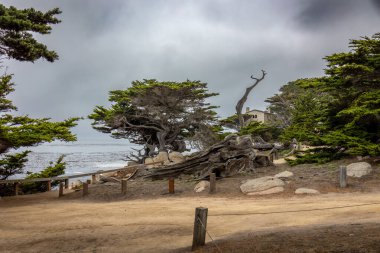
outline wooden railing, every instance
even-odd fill
[[[106,173],[122,171],[130,169],[137,168],[135,169],[145,168],[145,166],[150,165],[163,164],[163,162],[152,162],[154,163],[145,164],[133,165],[115,169],[107,170],[100,170],[81,174],[60,176],[47,178],[43,178],[23,179],[18,179],[0,180],[0,184],[14,184],[15,188],[15,195],[18,195],[18,192],[20,184],[24,183],[41,182],[46,182],[48,191],[52,190],[51,189],[51,184],[53,181],[64,182],[64,187],[67,189],[69,186],[69,179],[84,177],[88,176],[92,176],[92,180],[94,181],[96,177],[96,175]]]

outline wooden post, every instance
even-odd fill
[[[92,184],[95,184],[97,180],[96,179],[96,174],[93,174],[92,177]]]
[[[69,179],[67,179],[69,178],[65,179],[65,189],[68,189],[69,187]]]
[[[121,182],[121,191],[122,195],[126,195],[127,191],[127,179],[122,179]]]
[[[14,186],[15,196],[18,196],[19,188],[20,183],[19,182],[16,182],[15,184],[14,182]]]
[[[88,183],[84,182],[83,185],[83,190],[82,195],[84,196],[88,195]]]
[[[51,185],[52,181],[50,180],[48,181],[47,182],[47,191],[51,191]]]
[[[63,182],[60,182],[59,185],[59,197],[62,197],[64,195],[63,192],[64,187]]]
[[[205,245],[205,241],[207,224],[207,220],[208,208],[200,207],[199,207],[195,209],[195,217],[193,235],[192,251],[196,250],[199,246],[201,246]]]
[[[216,192],[216,174],[214,173],[210,173],[210,186],[209,193],[212,194]]]
[[[340,166],[340,188],[346,188],[347,186],[347,173],[346,166]]]
[[[174,182],[174,178],[170,178],[169,181],[169,192],[170,194],[174,194],[175,193]]]

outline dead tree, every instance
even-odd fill
[[[244,118],[242,114],[242,110],[244,105],[247,100],[249,94],[252,90],[254,88],[265,78],[266,73],[264,70],[260,70],[262,71],[262,76],[259,78],[253,77],[253,75],[251,75],[251,79],[255,80],[254,84],[246,88],[246,90],[243,96],[238,102],[235,108],[238,118],[239,123],[238,125],[238,129],[241,129],[244,125]]]
[[[158,179],[177,177],[182,174],[193,174],[196,178],[200,179],[208,177],[210,173],[214,173],[219,177],[225,177],[232,176],[240,172],[249,172],[254,170],[254,168],[272,165],[268,155],[260,155],[255,148],[255,146],[250,136],[246,136],[228,135],[226,139],[213,145],[208,148],[197,153],[187,159],[181,163],[159,167],[140,170],[134,176],[134,178],[141,177],[145,178]]]

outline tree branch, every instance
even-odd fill
[[[262,71],[262,76],[259,78],[253,77],[253,75],[251,75],[251,79],[255,80],[254,84],[250,85],[252,86],[247,87],[245,92],[241,99],[238,102],[235,108],[239,119],[239,130],[244,124],[244,119],[242,115],[242,110],[244,105],[247,100],[248,96],[252,89],[256,87],[265,77],[266,76],[266,72],[264,70],[260,70]]]

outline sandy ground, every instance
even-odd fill
[[[347,189],[338,188],[338,165],[343,163],[348,164],[353,160],[347,160],[322,165],[312,165],[291,167],[284,165],[257,170],[255,174],[239,175],[234,178],[217,180],[217,194],[194,193],[193,188],[196,182],[185,180],[176,180],[176,193],[172,195],[167,194],[167,181],[128,181],[128,192],[126,196],[120,195],[120,184],[91,184],[88,196],[82,197],[81,192],[66,191],[64,197],[58,198],[58,191],[38,194],[4,198],[0,200],[0,252],[189,252],[192,241],[192,235],[195,207],[207,207],[209,211],[207,229],[223,252],[380,252],[380,170],[378,165],[373,166],[374,170],[371,174],[360,179],[349,179]],[[284,193],[265,196],[246,196],[241,193],[239,187],[242,182],[248,179],[274,174],[286,170],[294,171],[294,176],[287,180]],[[299,187],[308,187],[317,189],[323,194],[314,196],[296,196],[293,191]],[[207,245],[198,252],[220,252],[207,236]]]
[[[380,193],[366,193],[326,194],[317,196],[299,197],[284,199],[252,199],[240,198],[230,199],[215,197],[165,197],[157,199],[143,200],[125,200],[110,202],[98,202],[86,199],[58,199],[56,191],[32,196],[23,196],[2,199],[0,206],[0,252],[172,252],[183,252],[188,251],[192,241],[192,229],[194,217],[194,209],[199,206],[208,207],[209,211],[208,224],[208,231],[215,240],[220,240],[243,232],[247,234],[266,231],[275,231],[299,227],[347,224],[380,223]],[[368,204],[366,205],[347,208],[294,212],[288,211],[316,209]]]

